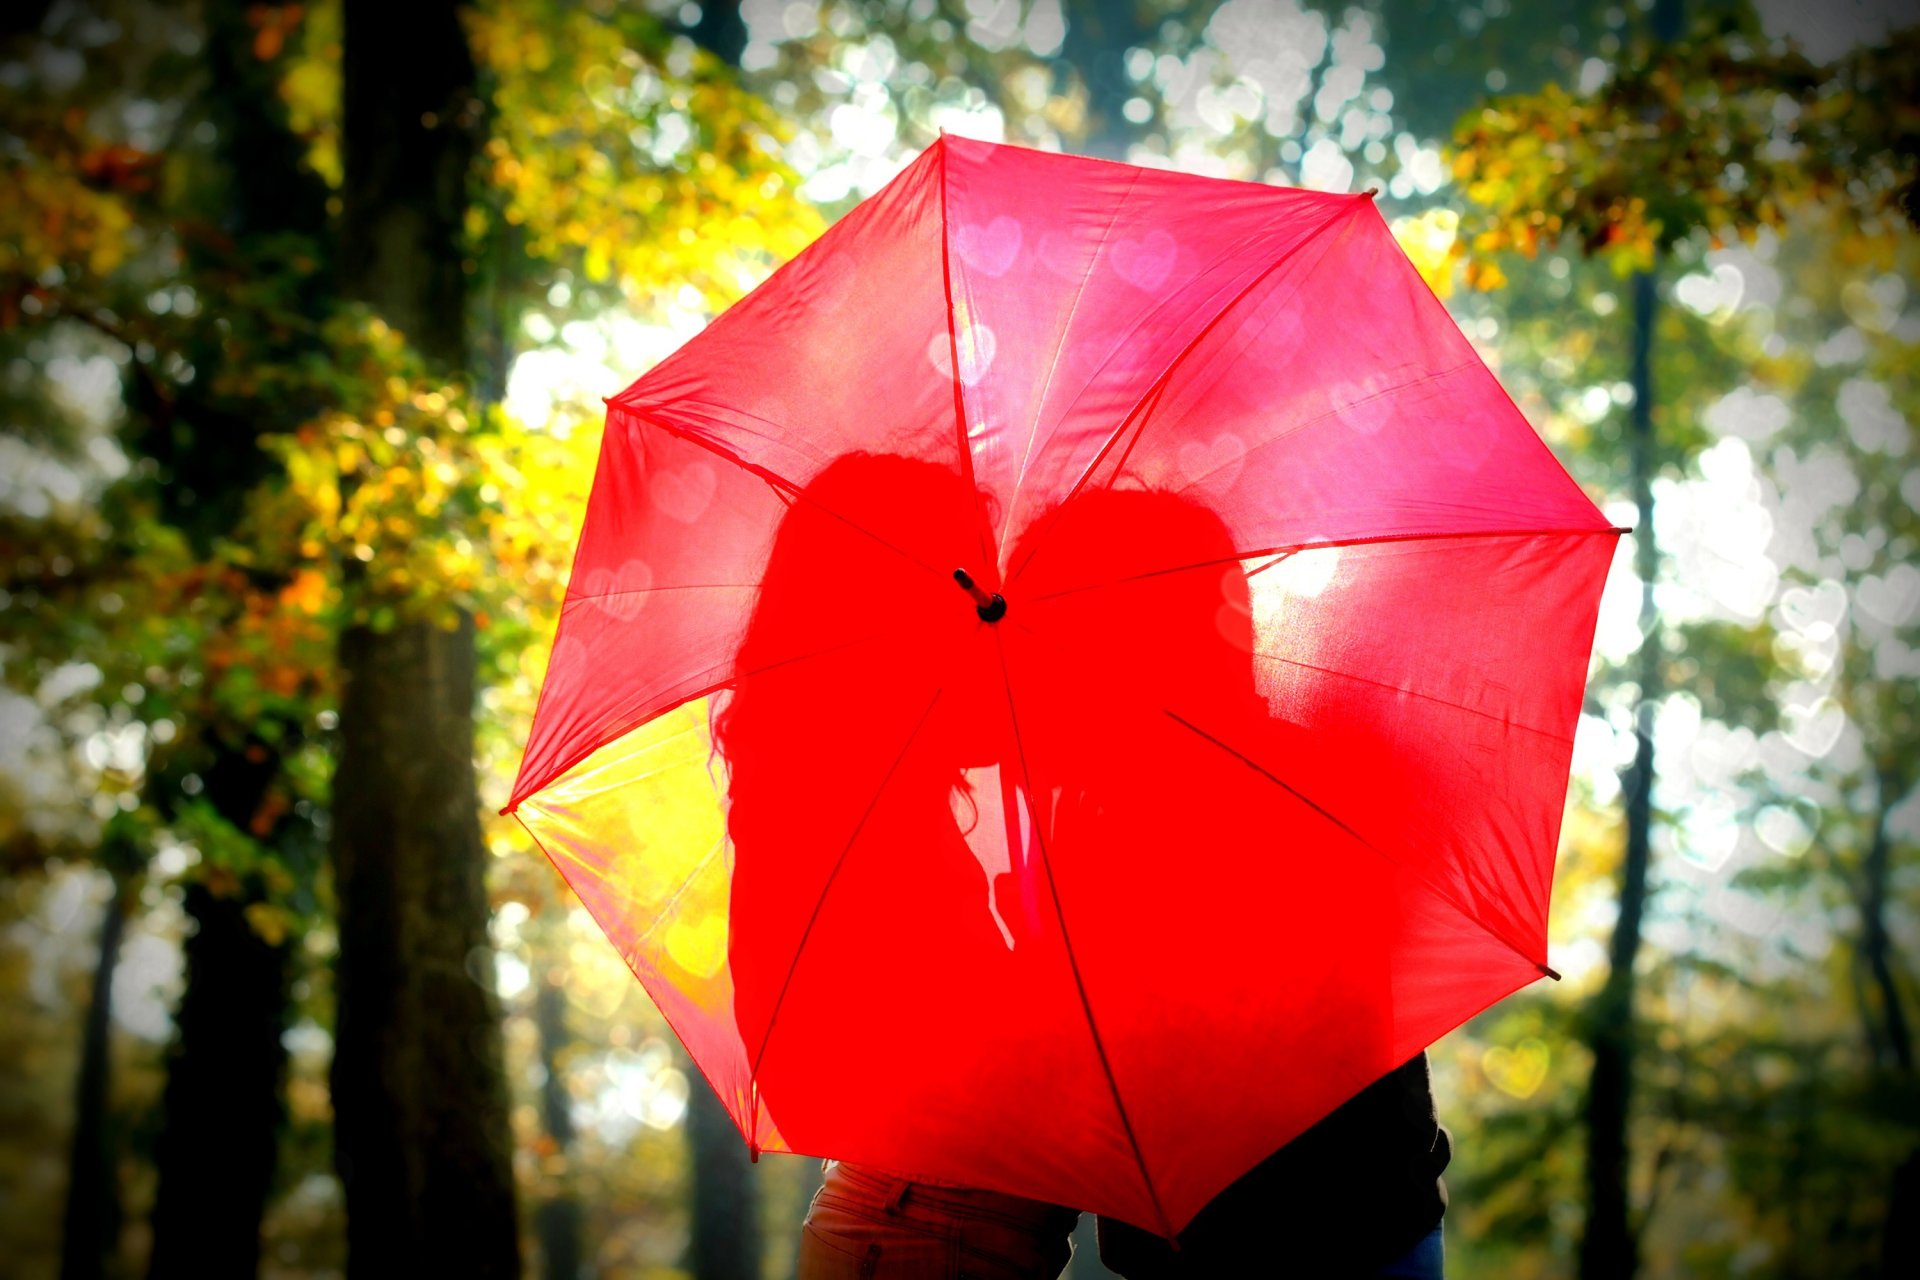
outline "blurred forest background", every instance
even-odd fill
[[[524,738],[597,448],[600,405],[946,131],[1247,179],[1341,190],[1374,186],[1398,236],[1559,456],[1633,538],[1624,539],[1603,612],[1560,853],[1551,953],[1563,975],[1495,1006],[1433,1049],[1442,1118],[1455,1133],[1448,1271],[1460,1277],[1920,1276],[1920,1102],[1915,1059],[1920,851],[1920,607],[1915,158],[1920,152],[1920,45],[1902,6],[1814,0],[1196,0],[12,0],[0,12],[0,1273],[16,1277],[787,1277],[816,1163],[783,1157],[754,1165],[642,991],[521,830],[498,816]],[[1105,1275],[1084,1247],[1072,1275]]]

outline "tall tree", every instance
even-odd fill
[[[760,1198],[753,1165],[730,1116],[696,1069],[688,1065],[690,1088],[685,1126],[693,1160],[691,1195],[692,1228],[687,1266],[696,1280],[760,1280],[763,1243],[759,1219]]]
[[[1608,978],[1588,1012],[1587,1037],[1593,1060],[1587,1099],[1589,1213],[1579,1255],[1585,1280],[1607,1280],[1634,1275],[1646,1207],[1629,1203],[1630,1129],[1637,1061],[1647,1050],[1637,1020],[1635,967],[1647,908],[1654,788],[1653,715],[1667,683],[1666,628],[1653,594],[1663,563],[1654,545],[1653,480],[1702,444],[1699,427],[1672,415],[1668,388],[1656,388],[1660,267],[1669,257],[1784,224],[1784,211],[1800,201],[1826,200],[1857,220],[1879,219],[1911,177],[1911,137],[1872,106],[1881,80],[1903,64],[1867,60],[1839,75],[1824,75],[1796,53],[1766,48],[1748,17],[1717,18],[1681,43],[1677,0],[1658,0],[1644,39],[1601,85],[1576,97],[1552,86],[1528,98],[1499,100],[1461,123],[1455,169],[1481,213],[1470,241],[1476,249],[1516,248],[1528,254],[1565,237],[1630,279],[1627,482],[1638,511],[1638,569],[1642,587],[1641,646],[1632,675],[1636,756],[1623,781],[1627,833]],[[1870,79],[1875,92],[1833,92],[1830,85]]]
[[[486,862],[473,758],[474,630],[471,615],[455,609],[445,616],[369,618],[348,624],[340,638],[341,699],[332,838],[339,916],[336,1053],[333,1071],[337,1164],[346,1193],[350,1274],[440,1273],[480,1278],[517,1275],[520,1263],[497,1005],[487,933]],[[466,273],[461,250],[469,176],[482,116],[459,5],[448,0],[403,4],[348,0],[344,8],[342,131],[344,169],[337,248],[339,286],[348,297],[366,302],[442,371],[462,371],[468,352]]]
[[[1657,264],[1636,270],[1630,282],[1631,333],[1629,371],[1628,484],[1636,509],[1635,566],[1641,585],[1637,705],[1634,712],[1635,756],[1624,779],[1625,843],[1617,916],[1609,949],[1609,975],[1591,1010],[1588,1038],[1593,1060],[1588,1089],[1586,1174],[1588,1210],[1580,1252],[1581,1280],[1625,1280],[1638,1270],[1638,1244],[1629,1206],[1628,1132],[1636,1056],[1635,966],[1641,946],[1648,889],[1655,775],[1654,728],[1664,662],[1662,625],[1655,594],[1661,560],[1655,536],[1653,479],[1658,457],[1655,438],[1653,352],[1659,301]],[[1657,0],[1651,18],[1651,38],[1656,49],[1676,38],[1680,23],[1680,0]]]
[[[61,1280],[99,1280],[108,1273],[109,1260],[116,1252],[120,1222],[117,1147],[113,1139],[109,1103],[110,1037],[113,977],[118,963],[132,896],[132,881],[139,861],[130,841],[128,824],[116,823],[103,836],[100,859],[110,878],[111,891],[102,915],[97,956],[83,1038],[80,1068],[76,1078],[75,1113],[62,1232]]]
[[[560,982],[550,973],[541,976],[535,997],[534,1019],[539,1039],[541,1116],[561,1171],[554,1192],[538,1206],[535,1215],[545,1276],[550,1280],[578,1280],[582,1274],[581,1209],[575,1179],[570,1167],[574,1130],[562,1056],[568,1042],[565,993]]]
[[[157,1183],[149,1277],[251,1277],[259,1270],[261,1229],[277,1159],[294,939],[274,901],[285,864],[311,861],[312,826],[294,817],[283,775],[286,755],[300,747],[304,707],[260,711],[248,724],[211,713],[189,722],[204,799],[191,801],[180,792],[182,768],[156,770],[150,786],[161,812],[218,823],[228,841],[259,844],[259,853],[190,881],[182,898],[191,925],[155,1156]],[[317,259],[325,226],[325,186],[307,165],[277,90],[284,43],[261,45],[261,31],[283,31],[300,20],[298,6],[214,0],[204,8],[207,77],[202,102],[216,139],[204,185],[219,236],[191,236],[184,266],[196,289],[211,292],[223,275],[248,273],[289,257]],[[143,433],[158,445],[178,485],[194,496],[179,517],[200,544],[232,534],[246,495],[273,466],[258,438],[295,428],[312,407],[303,397],[242,395],[222,405],[182,387],[173,391],[174,430]],[[234,365],[309,359],[319,344],[313,325],[292,326],[254,346],[256,333],[272,333],[229,299],[227,333],[197,325],[184,346],[202,389],[236,381]],[[268,268],[300,305],[320,306],[319,272]],[[244,346],[230,337],[235,322],[247,335]]]
[[[1651,853],[1652,799],[1655,771],[1653,731],[1664,662],[1661,621],[1655,597],[1660,558],[1655,539],[1652,481],[1655,465],[1652,352],[1659,301],[1656,270],[1636,271],[1630,285],[1632,330],[1629,381],[1633,396],[1629,418],[1629,487],[1636,507],[1635,566],[1642,585],[1638,702],[1634,714],[1636,755],[1624,779],[1625,837],[1618,910],[1609,951],[1609,975],[1591,1010],[1588,1041],[1594,1059],[1588,1087],[1587,1161],[1588,1216],[1581,1246],[1580,1274],[1584,1280],[1632,1277],[1638,1266],[1635,1232],[1628,1215],[1628,1130],[1637,1035],[1634,1014],[1634,967],[1641,947]],[[1672,10],[1672,0],[1663,0],[1660,11]]]

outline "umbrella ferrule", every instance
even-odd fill
[[[995,623],[1005,616],[1008,602],[998,593],[990,594],[980,588],[965,568],[956,568],[953,572],[954,579],[974,600],[978,616],[985,622]]]

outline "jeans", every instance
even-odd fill
[[[809,1208],[799,1252],[798,1280],[1055,1280],[1073,1253],[1070,1238],[1078,1215],[1072,1210],[990,1191],[929,1185],[841,1162],[829,1162],[824,1184]],[[1402,1256],[1353,1280],[1443,1280],[1443,1227],[1438,1225]],[[1275,1240],[1270,1258],[1248,1259],[1238,1273],[1248,1276],[1290,1274],[1284,1240]]]
[[[840,1162],[831,1162],[807,1216],[799,1251],[798,1280],[1054,1280],[1068,1263],[1077,1211],[992,1191],[931,1185]]]
[[[1443,1280],[1443,1228],[1437,1225],[1429,1234],[1414,1245],[1409,1251],[1372,1274],[1367,1280]]]

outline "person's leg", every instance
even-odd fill
[[[812,1201],[803,1228],[797,1267],[798,1280],[949,1280],[952,1246],[944,1230],[921,1215],[902,1212],[913,1185],[908,1181],[834,1161],[828,1163],[822,1186]]]
[[[1068,1260],[1074,1212],[992,1192],[933,1186],[834,1161],[808,1212],[799,1253],[798,1280],[953,1280],[1055,1280]]]
[[[1418,1242],[1406,1253],[1368,1276],[1366,1280],[1443,1280],[1443,1226],[1437,1224],[1432,1232]]]

